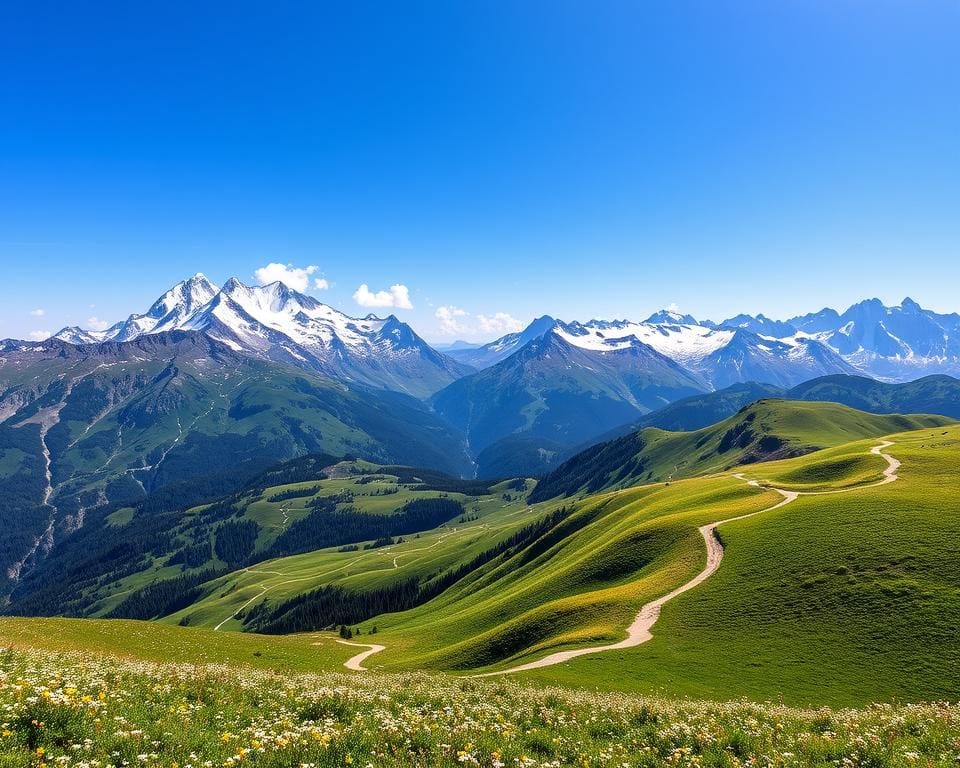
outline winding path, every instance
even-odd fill
[[[556,652],[538,660],[501,670],[474,675],[471,677],[490,677],[546,667],[565,662],[583,655],[635,647],[652,639],[651,629],[659,617],[662,606],[679,595],[701,584],[713,574],[719,567],[724,551],[716,532],[717,526],[769,512],[791,503],[801,496],[839,494],[887,484],[898,479],[897,471],[902,463],[892,456],[882,453],[883,449],[893,445],[892,441],[884,440],[870,450],[871,454],[882,456],[887,462],[882,479],[872,484],[834,490],[801,492],[761,484],[756,480],[746,481],[751,486],[775,491],[783,497],[778,503],[758,511],[703,525],[699,529],[707,547],[707,562],[703,570],[692,579],[667,594],[644,605],[627,630],[627,637],[623,640],[613,644]],[[743,473],[736,473],[735,478],[745,480]]]
[[[386,649],[384,645],[372,644],[356,643],[341,639],[336,641],[344,645],[364,648],[368,649],[350,658],[344,662],[344,666],[349,669],[356,671],[368,671],[362,664],[368,657]]]
[[[700,526],[699,530],[705,542],[707,551],[707,562],[702,571],[689,581],[663,596],[643,605],[627,630],[627,638],[615,643],[556,652],[534,661],[501,670],[471,675],[475,678],[498,676],[556,665],[584,655],[636,647],[652,639],[651,629],[659,617],[662,606],[676,597],[704,582],[719,568],[724,552],[716,531],[718,526],[762,514],[786,506],[801,496],[827,495],[845,493],[883,485],[896,481],[899,477],[897,471],[902,463],[891,455],[883,453],[884,449],[894,445],[892,441],[884,440],[869,450],[871,454],[883,457],[887,463],[882,479],[872,484],[825,491],[796,491],[762,484],[756,480],[746,480],[741,472],[732,475],[754,487],[775,491],[782,497],[778,503],[760,510]],[[384,650],[386,646],[351,643],[341,640],[343,644],[369,648],[343,663],[347,668],[358,671],[365,671],[362,662],[372,655]]]

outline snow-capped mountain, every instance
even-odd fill
[[[521,334],[512,334],[485,346],[488,353],[499,352],[501,360],[523,346],[520,337],[538,338],[550,331],[570,344],[593,353],[607,353],[625,349],[639,342],[683,367],[707,388],[722,388],[736,382],[757,381],[790,387],[815,376],[858,372],[836,352],[818,340],[803,337],[780,340],[742,329],[720,327],[696,321],[693,317],[665,311],[653,314],[646,322],[592,320],[586,323],[553,321],[545,329],[541,318]],[[470,359],[479,367],[485,367],[479,355]]]
[[[541,471],[564,452],[590,440],[620,424],[630,422],[677,399],[710,389],[700,377],[633,336],[607,348],[596,348],[577,327],[557,322],[553,326],[495,365],[455,382],[431,398],[436,411],[452,424],[467,433],[471,450],[477,453],[478,472],[482,476],[498,476],[507,467],[523,467],[525,471]]]
[[[469,349],[450,349],[445,352],[449,356],[465,364],[481,369],[491,366],[510,356],[530,342],[542,336],[553,328],[557,323],[556,319],[545,315],[536,319],[520,332],[508,334],[490,343]]]
[[[141,336],[175,330],[202,333],[242,353],[289,363],[335,377],[420,396],[427,396],[469,372],[468,368],[434,350],[407,325],[392,315],[384,319],[371,315],[361,319],[352,318],[279,282],[263,286],[248,286],[233,277],[220,290],[200,273],[168,290],[144,315],[131,315],[128,319],[100,332],[68,327],[55,334],[55,338],[77,344],[133,340]]]
[[[909,381],[925,375],[941,373],[957,375],[960,371],[960,317],[957,313],[941,314],[923,308],[914,300],[906,298],[897,306],[886,306],[876,298],[856,303],[842,313],[826,308],[816,313],[799,316],[786,321],[797,331],[790,337],[781,339],[788,343],[806,338],[813,339],[827,345],[858,371],[879,378],[894,381]]]
[[[78,327],[67,327],[55,334],[54,338],[77,344],[86,344],[107,341],[129,341],[142,335],[180,329],[192,316],[198,312],[216,295],[218,288],[200,272],[191,278],[177,284],[157,300],[144,315],[135,314],[103,331],[84,330]]]
[[[663,309],[654,313],[643,322],[649,324],[672,324],[697,325],[698,321],[691,315],[687,314],[682,314],[673,310]]]
[[[960,313],[940,314],[923,308],[909,297],[896,307],[886,307],[877,299],[864,300],[841,313],[829,308],[786,320],[775,320],[763,315],[740,314],[718,323],[696,320],[693,316],[668,310],[657,311],[643,322],[592,320],[585,323],[564,323],[544,316],[521,333],[507,335],[476,350],[466,351],[457,358],[482,369],[498,362],[555,327],[572,344],[594,351],[611,351],[622,347],[632,339],[638,339],[697,375],[713,388],[722,388],[736,382],[757,381],[789,387],[814,377],[838,373],[867,375],[889,381],[909,381],[931,373],[960,374]]]
[[[726,320],[716,325],[718,327],[746,330],[759,335],[780,339],[796,335],[797,329],[788,322],[773,320],[761,314],[755,316],[740,314]]]

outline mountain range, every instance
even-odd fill
[[[133,314],[103,331],[63,328],[50,341],[70,344],[95,356],[97,346],[122,344],[175,332],[199,335],[240,356],[299,370],[351,387],[399,392],[414,397],[435,413],[476,462],[474,472],[486,477],[547,472],[560,458],[679,399],[751,382],[786,390],[814,378],[832,375],[864,375],[887,381],[906,381],[933,373],[960,374],[960,314],[937,314],[908,299],[891,308],[872,298],[840,312],[829,309],[784,320],[742,313],[719,322],[699,321],[691,315],[662,309],[640,322],[617,320],[561,321],[549,315],[539,317],[522,330],[481,345],[455,343],[438,352],[397,316],[353,318],[279,282],[250,287],[233,277],[220,288],[199,273],[168,290],[144,314]],[[35,349],[36,342],[5,342],[5,349]],[[23,391],[0,400],[0,409],[27,396]]]
[[[197,331],[241,353],[297,366],[336,378],[402,392],[422,398],[472,370],[434,350],[407,325],[391,315],[384,319],[375,316],[352,318],[279,282],[251,287],[232,277],[219,289],[200,273],[168,290],[143,314],[135,314],[103,331],[90,331],[75,327],[63,328],[53,338],[75,344],[86,345],[112,341],[122,342],[169,331]]]

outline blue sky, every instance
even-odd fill
[[[644,316],[666,304],[715,320],[744,310],[779,317],[875,295],[894,304],[907,294],[937,310],[960,310],[960,2],[784,1],[780,2],[531,2],[289,3],[3,3],[0,15],[0,255],[3,283],[0,338],[141,312],[169,285],[199,270],[218,282],[234,275],[252,283],[257,269],[271,263],[310,267],[330,285],[314,294],[348,313],[366,314],[353,297],[362,283],[374,294],[395,285],[406,286],[413,309],[395,309],[429,339],[443,340],[440,306],[453,336],[479,338],[546,312],[567,319]]]

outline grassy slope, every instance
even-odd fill
[[[488,496],[469,497],[456,493],[416,490],[401,485],[397,493],[374,495],[380,489],[398,487],[393,479],[359,484],[356,478],[338,478],[322,481],[320,495],[333,495],[343,490],[351,490],[355,495],[350,503],[357,511],[372,514],[389,514],[413,499],[443,497],[463,502],[469,520],[463,523],[455,520],[422,534],[405,536],[404,542],[377,549],[341,552],[335,547],[261,562],[247,570],[235,571],[204,586],[205,597],[189,607],[166,618],[166,622],[188,621],[190,625],[213,628],[244,606],[249,608],[259,603],[261,593],[268,604],[274,604],[326,584],[339,584],[350,589],[376,588],[400,579],[431,574],[469,560],[559,504],[552,503],[534,512],[528,510],[521,494],[509,491],[510,501],[503,500],[506,485],[494,486]],[[266,527],[257,546],[264,550],[284,527],[282,508],[290,522],[306,515],[306,497],[277,502],[265,501],[269,496],[291,488],[316,486],[317,481],[270,487],[244,509],[241,516],[256,520]],[[241,629],[240,620],[232,619],[222,626],[226,630]]]
[[[960,711],[946,703],[922,706],[804,711],[766,704],[693,702],[535,687],[495,681],[463,681],[437,675],[293,674],[222,665],[147,662],[116,657],[106,648],[82,653],[57,653],[31,648],[3,652],[2,657],[0,764],[3,768],[58,766],[228,766],[342,768],[346,766],[461,768],[468,766],[533,768],[625,766],[737,767],[741,766],[902,768],[956,765],[960,742]]]
[[[174,662],[190,664],[219,664],[240,665],[280,671],[314,672],[321,669],[336,670],[357,650],[337,643],[327,635],[264,636],[172,627],[150,622],[114,620],[0,617],[0,648],[37,648],[59,652],[93,652],[155,662]]]
[[[777,511],[720,528],[727,549],[721,568],[709,581],[665,606],[650,643],[627,651],[581,658],[563,666],[528,674],[534,679],[714,697],[782,698],[791,703],[848,704],[887,699],[956,698],[960,695],[960,642],[955,629],[960,620],[960,495],[954,471],[960,458],[960,426],[897,435],[891,452],[903,462],[898,483],[835,495],[807,496]],[[865,464],[845,461],[873,444],[865,441],[835,451],[751,468],[747,475],[761,480],[774,479],[813,489],[862,483]],[[867,459],[877,472],[884,464]]]
[[[642,603],[681,584],[702,568],[705,555],[698,526],[715,519],[760,510],[776,499],[771,491],[758,491],[728,477],[691,480],[666,486],[650,486],[593,497],[580,505],[572,517],[534,553],[521,552],[475,579],[467,579],[426,605],[403,614],[380,617],[363,625],[377,624],[388,650],[370,662],[390,668],[419,667],[466,669],[535,657],[554,649],[619,638]]]

